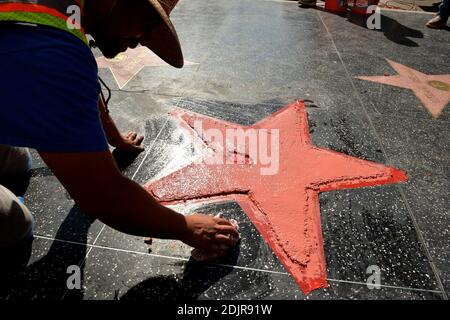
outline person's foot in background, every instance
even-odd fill
[[[447,22],[450,15],[450,0],[443,0],[439,7],[439,10],[436,16],[429,21],[427,22],[426,26],[430,28],[439,29],[446,29],[447,27]]]
[[[440,29],[447,28],[447,20],[449,19],[443,19],[440,15],[436,15],[436,16],[427,22],[426,25],[427,27],[435,29]]]

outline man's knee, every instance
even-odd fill
[[[32,233],[34,220],[30,212],[22,202],[9,190],[0,184],[0,248],[14,247],[32,237]]]

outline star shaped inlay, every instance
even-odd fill
[[[366,80],[413,90],[416,96],[420,99],[423,104],[423,107],[427,109],[434,118],[439,117],[443,110],[450,101],[450,74],[434,75],[428,75],[401,64],[387,59],[387,60],[392,67],[398,74],[393,76],[359,76],[358,79]]]
[[[307,293],[314,289],[326,286],[326,269],[322,235],[318,193],[326,191],[347,188],[355,188],[407,181],[406,174],[402,171],[369,161],[363,160],[327,149],[317,147],[311,144],[306,111],[302,100],[284,107],[268,117],[250,126],[243,126],[178,109],[173,114],[187,133],[193,137],[194,143],[201,147],[201,158],[165,176],[149,182],[145,187],[159,202],[165,205],[181,203],[188,201],[210,202],[227,199],[237,201],[266,241],[303,291]],[[213,140],[198,129],[197,123],[202,124],[202,130],[214,129],[226,136],[227,132],[238,130],[258,132],[260,140],[270,141],[270,136],[278,132],[279,136],[278,145],[272,146],[271,152],[279,152],[279,162],[278,169],[270,174],[261,174],[264,166],[253,158],[248,147],[232,149]],[[225,161],[221,164],[217,163],[217,152],[223,153]]]
[[[110,69],[120,90],[130,81],[145,67],[151,67],[170,66],[150,50],[147,48],[142,46],[135,49],[130,49],[127,51],[118,55],[112,59],[107,59],[103,56],[96,59],[99,68],[108,68]],[[196,63],[185,61],[184,65],[195,65]]]

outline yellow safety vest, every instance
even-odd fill
[[[81,40],[88,46],[88,42],[83,27],[77,24],[77,20],[81,21],[81,16],[83,12],[85,0],[0,0],[0,22],[8,21],[28,23],[53,27],[68,32]],[[80,15],[79,19],[74,19],[76,13]]]

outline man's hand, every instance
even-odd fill
[[[140,136],[135,132],[130,131],[127,134],[122,137],[123,139],[114,146],[121,151],[133,153],[138,154],[144,151],[144,147],[141,145],[143,140],[144,140],[144,136]]]
[[[186,233],[181,236],[181,240],[185,243],[195,248],[202,250],[217,253],[219,257],[223,255],[236,244],[240,236],[237,230],[230,221],[219,217],[197,214],[186,216]]]
[[[193,214],[195,215],[186,216],[187,223],[185,232],[181,235],[180,240],[193,247],[192,256],[195,260],[203,262],[210,262],[227,255],[237,244],[240,238],[238,227],[231,222],[218,216],[211,216],[200,214]],[[143,240],[148,246],[148,252],[151,253],[152,251],[153,238],[148,237]]]
[[[229,254],[232,249],[236,246],[240,238],[238,227],[231,222],[218,216],[211,216],[200,214],[193,214],[195,215],[186,216],[186,231],[180,236],[180,240],[195,248],[190,252],[193,259],[199,262],[212,262]],[[151,253],[152,251],[153,238],[148,237],[143,240],[148,246],[148,252]]]

